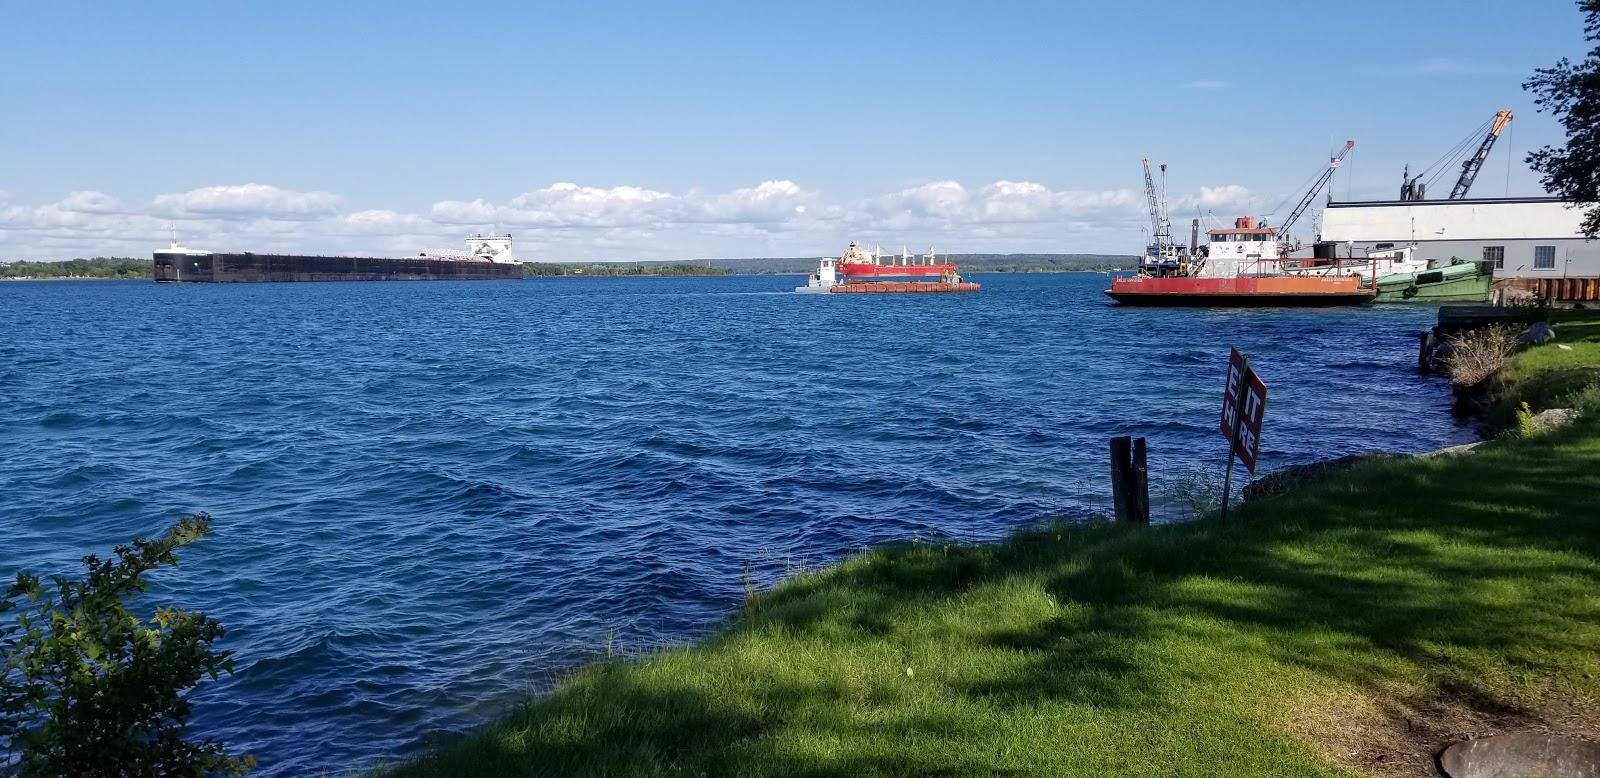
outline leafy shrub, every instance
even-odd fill
[[[1600,383],[1592,383],[1577,391],[1564,396],[1560,405],[1577,411],[1579,415],[1592,418],[1600,415]]]
[[[83,581],[54,576],[49,590],[32,574],[20,573],[0,604],[0,775],[97,776],[243,774],[254,766],[254,757],[230,757],[220,743],[185,738],[190,708],[183,694],[206,676],[232,670],[231,652],[213,650],[212,643],[223,636],[223,626],[200,613],[160,607],[147,619],[128,610],[133,598],[147,590],[145,574],[163,565],[176,565],[176,550],[210,532],[209,515],[199,514],[180,519],[162,538],[115,547],[113,559],[83,558],[87,573]]]
[[[1443,361],[1448,375],[1453,385],[1464,388],[1478,385],[1499,371],[1516,348],[1515,336],[1509,328],[1497,326],[1460,333],[1449,340],[1447,353]]]

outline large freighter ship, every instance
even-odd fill
[[[156,282],[274,282],[429,280],[514,280],[523,278],[522,265],[511,252],[511,235],[471,235],[466,238],[467,251],[444,250],[424,252],[414,257],[392,258],[211,252],[183,247],[174,239],[170,247],[155,251],[153,257],[153,277]]]

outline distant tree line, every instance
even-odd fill
[[[50,279],[73,278],[113,279],[148,279],[152,277],[152,260],[121,257],[95,257],[58,261],[22,261],[0,264],[0,279]]]
[[[713,276],[727,275],[729,271],[724,268],[712,266],[704,263],[633,262],[571,263],[528,262],[523,265],[523,277],[562,276]]]
[[[939,261],[955,261],[962,273],[985,272],[1099,272],[1134,267],[1137,257],[1122,255],[1081,254],[954,254],[938,256]],[[742,258],[703,260],[696,261],[724,269],[733,274],[799,274],[816,272],[819,257],[792,257],[788,258]]]

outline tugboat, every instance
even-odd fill
[[[1354,275],[1360,277],[1363,288],[1376,290],[1376,303],[1459,304],[1487,303],[1490,296],[1494,272],[1493,261],[1469,260],[1452,257],[1447,260],[1419,258],[1416,245],[1370,253],[1363,257],[1333,258],[1324,251],[1324,244],[1319,244],[1317,258],[1285,261],[1285,272],[1306,275]]]
[[[953,261],[939,262],[931,247],[926,255],[914,257],[903,247],[901,256],[886,257],[876,250],[870,254],[852,241],[839,258],[825,257],[820,260],[818,271],[811,275],[806,286],[797,287],[795,291],[801,293],[857,294],[866,293],[925,293],[978,292],[982,285],[962,280]]]

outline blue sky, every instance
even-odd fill
[[[1561,138],[1519,86],[1533,68],[1586,52],[1577,7],[1563,0],[1512,3],[1450,2],[1249,3],[437,3],[9,3],[0,33],[0,150],[0,259],[148,252],[173,223],[191,244],[217,248],[388,252],[454,245],[462,233],[487,226],[513,231],[525,258],[582,259],[831,254],[847,238],[956,251],[1134,252],[1142,238],[1141,155],[1169,163],[1174,216],[1262,214],[1288,198],[1346,137],[1358,147],[1335,185],[1337,197],[1393,197],[1403,163],[1427,165],[1501,107],[1518,115],[1473,190],[1479,197],[1506,193],[1509,152],[1511,194],[1538,194],[1537,181],[1519,160],[1528,148]]]

